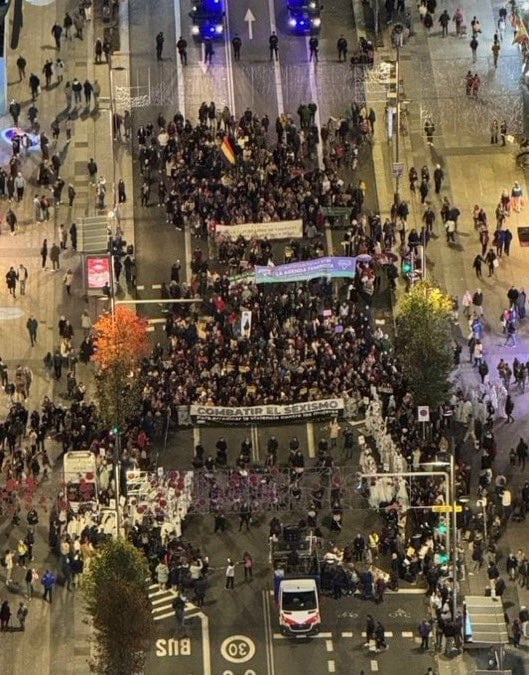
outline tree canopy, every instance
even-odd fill
[[[118,305],[115,310],[114,314],[108,313],[101,316],[94,325],[95,335],[93,361],[98,367],[96,378],[97,396],[102,418],[110,425],[124,426],[127,419],[138,412],[141,401],[142,384],[138,376],[140,361],[151,351],[147,331],[147,322],[129,309]]]
[[[150,604],[148,597],[148,582],[149,572],[147,562],[141,551],[124,539],[111,540],[102,548],[99,555],[92,559],[83,589],[87,610],[92,619],[97,635],[97,647],[94,661],[91,665],[92,671],[104,675],[127,675],[141,671],[148,646],[153,634],[153,623]]]
[[[400,300],[398,308],[396,344],[396,351],[409,387],[413,394],[416,404],[436,407],[445,401],[449,390],[448,378],[453,365],[452,334],[452,300],[436,286],[426,281],[421,281],[413,286]]]

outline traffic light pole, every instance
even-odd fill
[[[451,477],[446,471],[417,471],[413,472],[389,473],[385,472],[364,474],[362,473],[358,475],[362,479],[400,477],[398,478],[409,477],[426,477],[439,476],[445,478],[445,503],[450,506],[450,497]],[[450,518],[446,517],[446,539],[448,553],[450,550]],[[420,509],[432,509],[434,505],[421,505]],[[453,523],[455,524],[455,512]],[[455,579],[454,581],[454,590],[455,588]],[[413,509],[417,507],[409,507]]]

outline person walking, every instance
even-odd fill
[[[495,41],[492,46],[491,49],[493,56],[493,62],[494,68],[497,68],[498,63],[498,59],[501,48],[499,42]]]
[[[6,285],[10,294],[16,300],[16,295],[17,273],[12,265],[6,274]]]
[[[25,624],[28,614],[28,608],[25,602],[21,601],[18,608],[17,613],[17,618],[19,622],[19,627],[20,631],[25,632]]]
[[[278,61],[278,38],[274,30],[269,37],[269,45],[270,61],[272,61],[275,55],[275,60]]]
[[[248,551],[245,551],[243,555],[243,561],[242,561],[244,569],[244,577],[246,581],[253,581],[253,559],[251,555]]]
[[[58,245],[54,242],[50,250],[50,258],[52,265],[52,271],[58,271],[60,268],[59,262],[60,254],[60,249]]]
[[[90,107],[91,99],[93,91],[93,87],[91,83],[90,83],[88,79],[87,78],[83,84],[83,87],[86,107],[88,108]]]
[[[55,47],[59,52],[61,48],[61,39],[63,31],[63,28],[58,24],[56,23],[52,26],[51,33],[55,41]]]
[[[309,62],[315,61],[316,63],[318,62],[319,42],[318,37],[312,36],[309,41]]]
[[[28,277],[28,271],[26,267],[21,263],[20,264],[17,273],[20,291],[20,295],[22,296],[26,294],[26,285]]]
[[[225,590],[233,590],[234,588],[235,569],[235,565],[229,557],[227,560],[227,565],[225,573]]]
[[[0,631],[8,631],[9,624],[11,617],[11,611],[8,600],[4,600],[0,608]]]
[[[181,35],[177,43],[177,49],[180,59],[182,65],[187,67],[187,42]]]
[[[471,38],[470,45],[472,56],[472,61],[475,63],[477,60],[477,51],[479,44],[478,39],[474,36]]]
[[[55,575],[47,569],[41,579],[41,583],[43,587],[43,597],[44,601],[49,600],[50,605],[52,603],[52,599],[53,589],[55,585],[56,581]]]
[[[33,568],[29,567],[26,572],[25,576],[26,590],[26,598],[31,601],[34,591],[34,584],[39,578],[37,571]]]
[[[420,624],[418,630],[419,634],[421,638],[421,649],[425,651],[429,650],[429,638],[432,631],[432,624],[428,619],[424,619]]]
[[[21,106],[15,99],[11,99],[9,107],[9,112],[12,117],[13,121],[13,126],[18,128],[18,123],[21,110]]]
[[[16,63],[18,70],[19,77],[19,81],[21,81],[26,78],[25,70],[27,63],[25,58],[21,55],[17,59]]]
[[[73,280],[73,274],[72,269],[68,268],[63,278],[63,283],[65,287],[66,291],[68,295],[71,295],[71,287]]]
[[[187,597],[181,593],[174,599],[172,605],[175,614],[176,626],[178,635],[183,637],[182,633],[185,629],[185,609],[187,602]]]
[[[32,347],[36,344],[37,340],[38,322],[33,314],[31,314],[26,323],[26,327],[30,338],[31,345]]]
[[[433,136],[435,131],[435,127],[431,119],[429,118],[425,121],[424,130],[426,136],[428,145],[433,145]]]
[[[498,142],[499,126],[497,119],[493,119],[490,126],[491,141],[491,144],[497,144]]]
[[[435,191],[436,194],[439,194],[441,190],[444,179],[444,173],[442,168],[440,164],[437,164],[433,174],[434,179]]]
[[[341,34],[337,42],[338,58],[339,62],[346,62],[347,58],[348,44],[346,39]]]
[[[158,62],[162,61],[162,55],[164,43],[164,37],[163,32],[159,32],[156,37],[156,58]]]
[[[11,583],[13,570],[14,566],[14,553],[10,549],[6,549],[4,556],[4,565],[6,572],[6,585],[9,585]]]
[[[505,413],[507,417],[506,424],[515,422],[514,421],[514,419],[512,415],[515,406],[510,394],[508,394],[505,403]]]
[[[212,58],[214,53],[212,40],[209,38],[205,38],[204,41],[205,48],[204,51],[204,63],[209,64],[213,63],[212,62]]]
[[[46,237],[43,241],[40,251],[41,259],[42,263],[41,265],[42,269],[45,269],[48,255],[48,249],[47,240]]]
[[[242,43],[240,36],[236,33],[233,38],[232,40],[232,44],[234,53],[234,60],[236,61],[240,61],[240,54]]]

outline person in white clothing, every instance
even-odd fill
[[[235,565],[233,561],[229,557],[227,560],[227,565],[225,574],[226,578],[226,583],[225,587],[227,590],[234,589]]]

